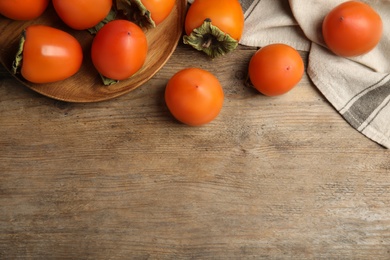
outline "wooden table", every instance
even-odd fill
[[[274,98],[262,96],[244,84],[248,62],[255,49],[241,46],[234,52],[222,58],[210,60],[204,55],[180,43],[172,58],[150,81],[134,91],[113,100],[89,104],[66,103],[50,99],[27,89],[1,70],[0,92],[0,259],[281,259],[390,259],[390,157],[388,151],[354,130],[332,107],[305,75],[299,85],[286,95]],[[226,97],[222,113],[211,123],[201,127],[188,127],[174,120],[165,106],[163,94],[168,79],[179,70],[191,66],[200,67],[214,73],[220,80],[224,88]]]

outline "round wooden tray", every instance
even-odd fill
[[[87,31],[80,31],[72,30],[63,23],[56,14],[51,4],[43,15],[37,19],[25,22],[21,21],[14,21],[0,16],[0,61],[5,68],[11,73],[11,67],[18,47],[20,35],[25,27],[31,24],[45,24],[69,32],[79,40],[84,52],[84,57],[83,64],[79,72],[73,76],[65,80],[59,82],[47,84],[33,84],[25,80],[19,75],[14,75],[16,79],[23,83],[27,87],[41,94],[54,99],[70,102],[93,102],[102,101],[114,98],[127,93],[142,85],[157,73],[164,65],[168,60],[176,48],[183,31],[183,26],[187,4],[187,0],[177,0],[174,8],[168,18],[155,28],[146,31],[146,36],[148,40],[148,54],[144,66],[135,74],[130,78],[110,86],[103,85],[99,75],[93,66],[90,55],[90,46],[94,37]]]

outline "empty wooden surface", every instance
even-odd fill
[[[388,151],[365,137],[350,127],[305,76],[296,88],[284,96],[269,98],[258,94],[243,84],[249,59],[256,49],[241,46],[234,52],[224,57],[211,61],[202,54],[180,43],[170,60],[153,78],[141,87],[123,96],[105,102],[82,104],[61,102],[42,96],[23,86],[0,69],[0,259],[297,259],[390,259],[390,155]],[[163,95],[166,82],[178,70],[192,66],[204,68],[214,73],[220,80],[224,88],[226,98],[222,112],[215,121],[203,127],[190,127],[177,123],[171,116],[165,105]]]

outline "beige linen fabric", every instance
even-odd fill
[[[390,0],[369,0],[363,1],[372,6],[381,16],[384,28],[382,39],[378,46],[370,52],[362,56],[351,58],[344,58],[336,56],[327,49],[322,38],[321,29],[322,22],[325,16],[332,8],[345,1],[340,0],[241,0],[245,15],[245,27],[242,39],[240,43],[244,45],[261,47],[276,42],[288,44],[298,50],[309,51],[309,58],[307,73],[315,85],[324,95],[345,120],[354,128],[369,138],[385,147],[390,149],[390,36]]]

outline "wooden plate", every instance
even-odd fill
[[[149,46],[147,58],[143,67],[135,74],[130,78],[110,86],[103,86],[99,75],[92,65],[90,54],[90,47],[92,42],[93,36],[86,31],[76,31],[69,28],[59,19],[51,5],[40,18],[29,22],[13,21],[0,16],[0,61],[5,68],[11,73],[11,68],[18,46],[20,35],[25,27],[31,24],[42,24],[49,25],[68,32],[75,36],[79,40],[84,52],[84,59],[83,64],[79,72],[73,76],[63,81],[47,84],[33,84],[25,80],[19,75],[14,75],[18,80],[31,89],[50,98],[70,102],[96,102],[111,99],[127,93],[142,85],[157,73],[168,60],[174,51],[183,32],[183,26],[187,4],[187,0],[177,0],[176,4],[169,17],[155,28],[146,31]]]

